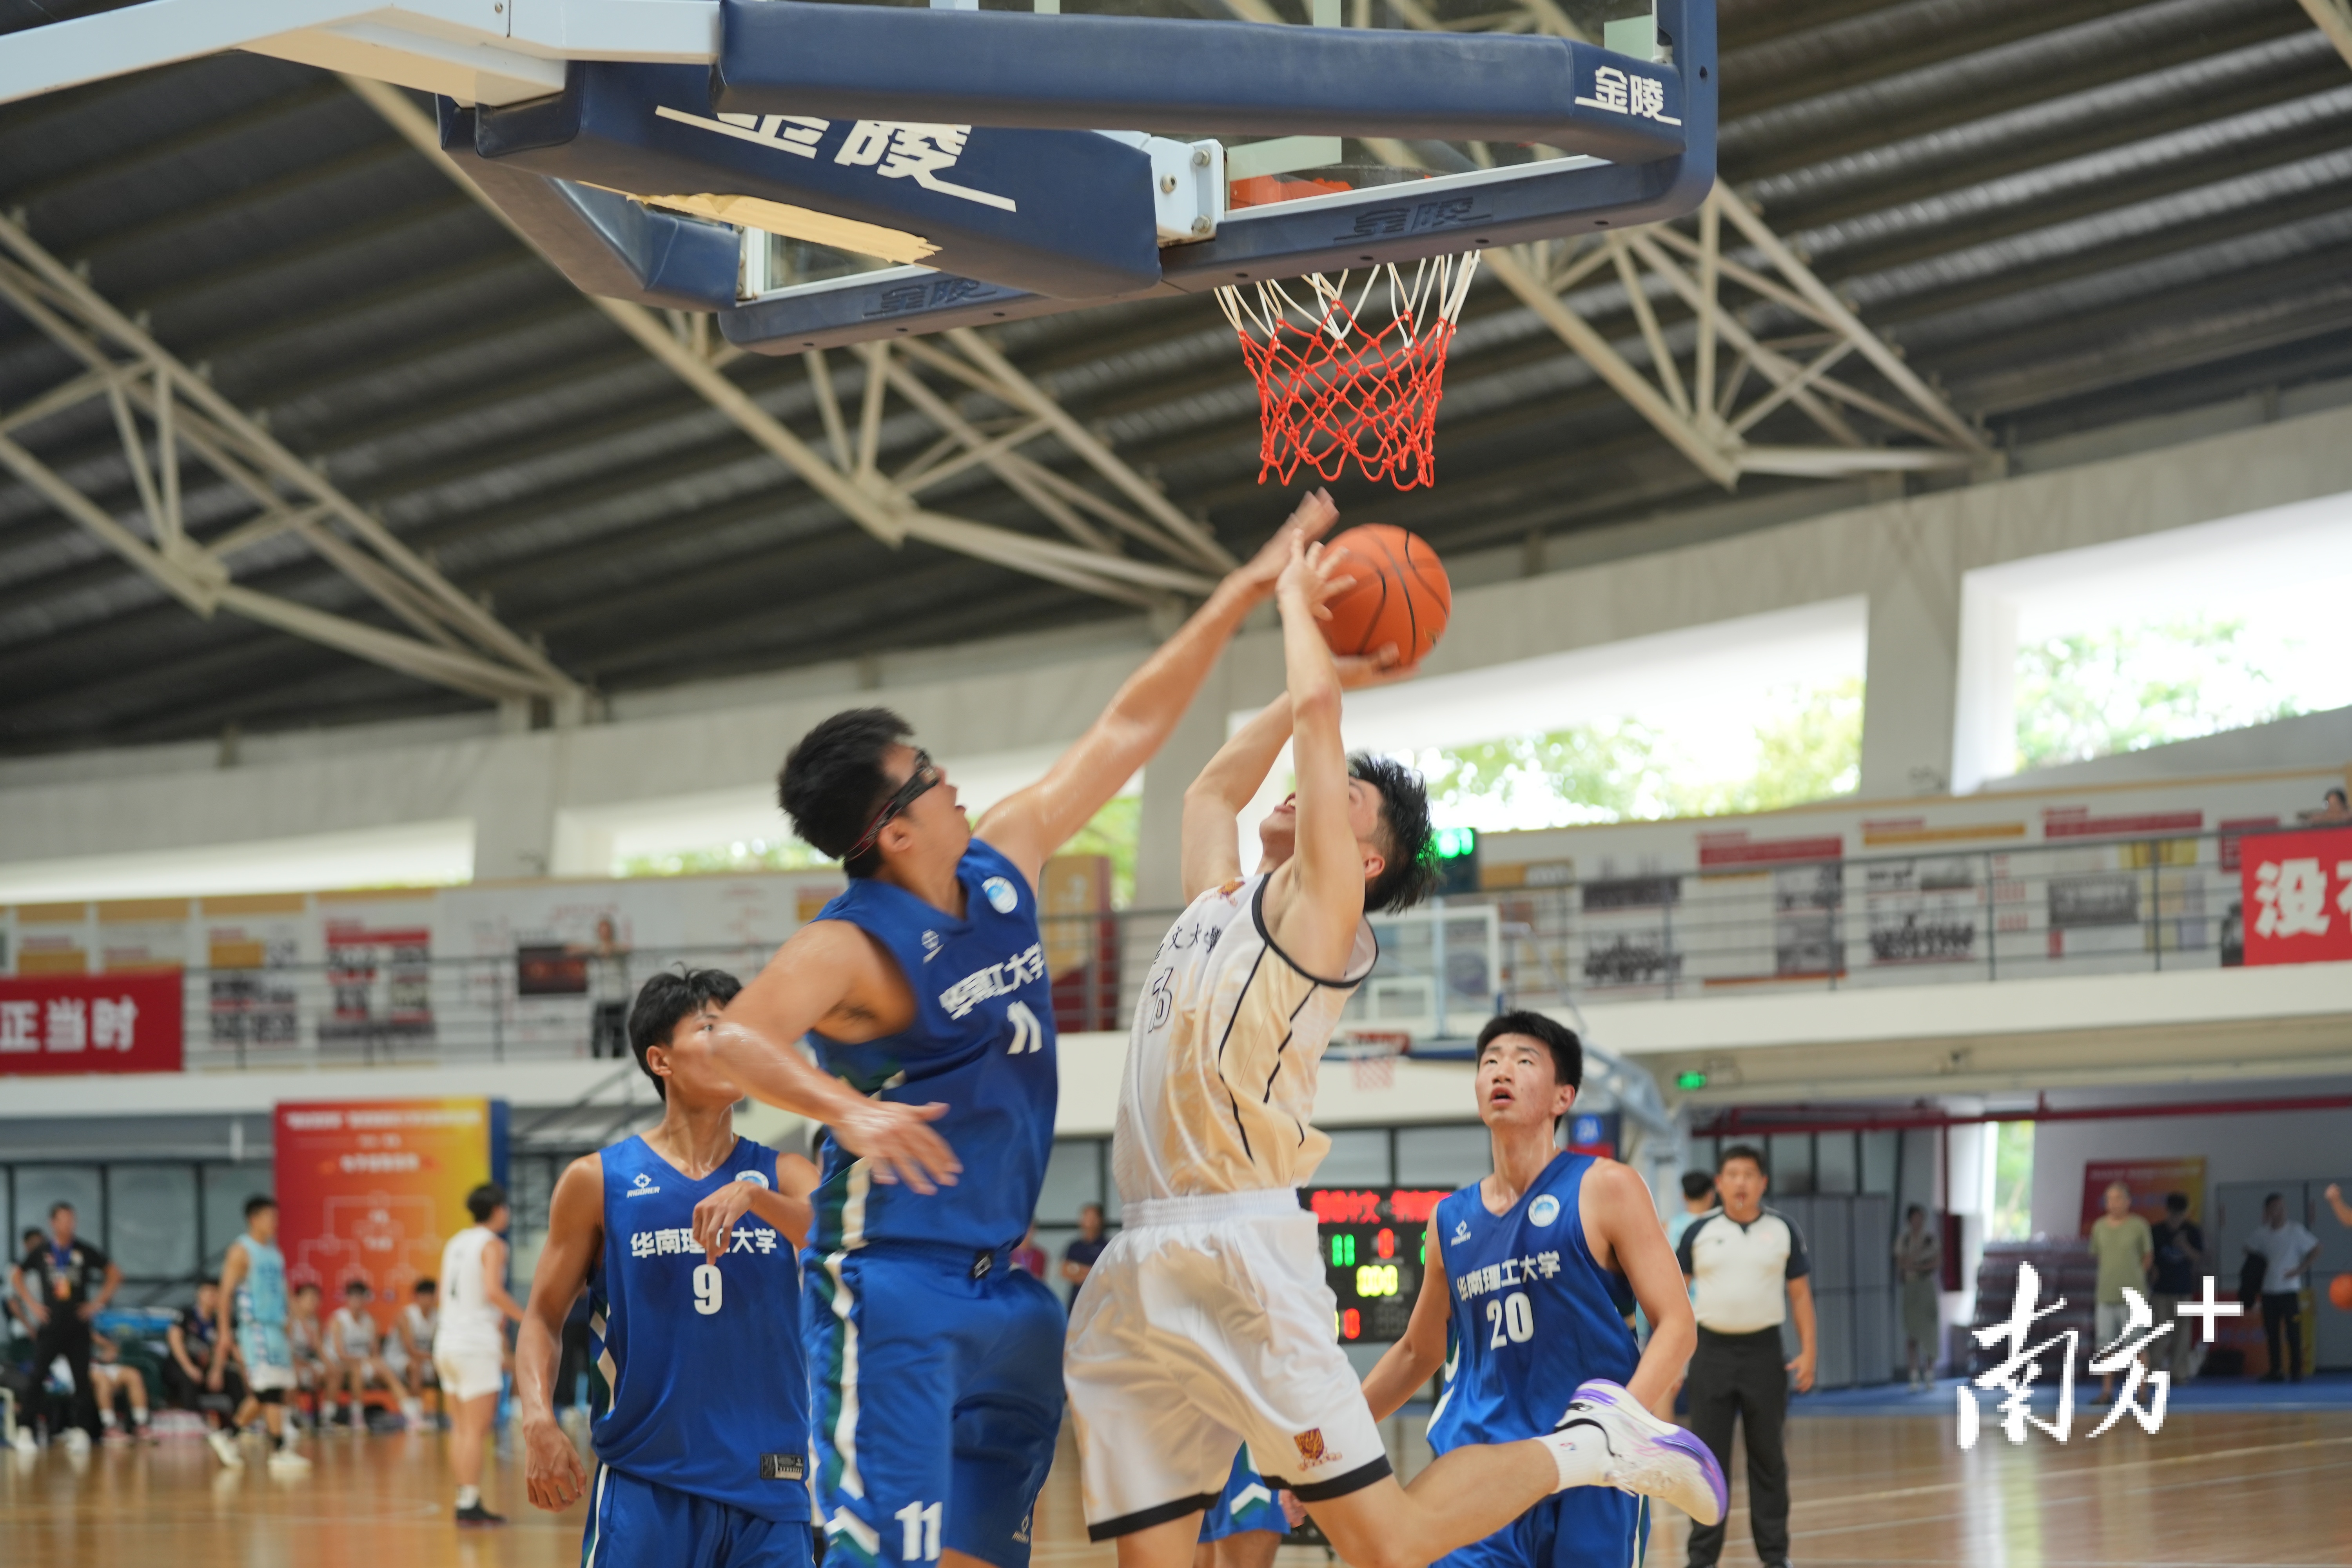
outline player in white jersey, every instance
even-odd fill
[[[1663,1425],[1620,1400],[1578,1398],[1555,1433],[1518,1443],[1456,1449],[1402,1489],[1333,1327],[1335,1305],[1318,1264],[1315,1222],[1296,1197],[1329,1146],[1310,1122],[1319,1058],[1347,998],[1378,953],[1364,910],[1409,907],[1431,886],[1430,826],[1420,780],[1395,763],[1346,756],[1340,735],[1342,674],[1317,626],[1325,603],[1349,584],[1345,555],[1296,545],[1278,587],[1288,691],[1232,740],[1186,795],[1181,862],[1190,904],[1161,942],[1136,1009],[1115,1131],[1114,1163],[1126,1226],[1095,1267],[1074,1308],[1065,1369],[1081,1456],[1089,1536],[1118,1541],[1120,1568],[1183,1568],[1193,1553],[1201,1513],[1221,1492],[1240,1439],[1268,1486],[1289,1488],[1355,1568],[1417,1568],[1503,1527],[1549,1494],[1577,1485],[1612,1485],[1666,1498],[1710,1522],[1721,1507],[1696,1460],[1655,1442]],[[1289,740],[1297,792],[1264,826],[1259,872],[1243,879],[1234,819]]]
[[[521,1320],[522,1310],[505,1286],[508,1252],[504,1236],[511,1218],[506,1193],[497,1183],[486,1183],[471,1191],[466,1202],[475,1225],[459,1232],[445,1245],[441,1270],[441,1305],[432,1350],[445,1409],[451,1422],[451,1463],[457,1483],[456,1519],[463,1526],[502,1525],[504,1518],[484,1509],[479,1492],[483,1448],[503,1385],[506,1320]]]

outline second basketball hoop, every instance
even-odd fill
[[[1475,251],[1329,277],[1319,272],[1297,280],[1218,288],[1217,299],[1238,335],[1262,404],[1261,482],[1271,477],[1286,485],[1303,465],[1328,482],[1339,479],[1351,463],[1370,479],[1405,489],[1434,484],[1433,431],[1447,353],[1479,258]]]

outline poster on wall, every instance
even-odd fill
[[[178,973],[102,975],[38,974],[0,978],[0,1077],[176,1072],[184,1067],[183,984]]]
[[[281,1214],[279,1241],[291,1283],[316,1283],[332,1302],[353,1279],[366,1282],[378,1323],[387,1328],[419,1279],[437,1276],[445,1241],[472,1222],[463,1202],[483,1182],[506,1180],[508,1120],[506,1101],[484,1099],[279,1102],[274,1115],[275,1192]]]
[[[2132,1211],[2153,1226],[2166,1217],[2165,1196],[2176,1191],[2188,1196],[2189,1219],[2202,1226],[2207,1160],[2201,1156],[2173,1156],[2134,1160],[2086,1162],[2083,1184],[2081,1224],[2085,1236],[2093,1221],[2105,1212],[2105,1189],[2119,1181],[2131,1192]]]
[[[2243,963],[2250,965],[2352,961],[2352,826],[2246,835],[2239,841]]]
[[[1868,862],[1864,868],[1864,896],[1870,956],[1874,964],[1902,965],[1967,963],[1976,960],[1984,899],[1977,880],[1978,858],[1969,855]]]
[[[90,969],[91,925],[88,905],[80,903],[18,905],[16,910],[16,973],[22,976],[86,973]]]
[[[203,899],[199,905],[199,923],[205,962],[210,1046],[218,1050],[293,1049],[301,1043],[300,992],[297,966],[303,963],[305,938],[311,925],[306,894],[261,894]]]
[[[328,1004],[317,1031],[320,1047],[341,1046],[374,1049],[397,1045],[429,1045],[435,1040],[431,927],[433,890],[418,889],[415,893],[378,891],[362,895],[320,895]]]
[[[1653,874],[1619,876],[1604,861],[1599,876],[1577,889],[1581,952],[1578,967],[1585,985],[1596,988],[1642,987],[1668,984],[1680,977],[1684,961],[1671,936],[1675,910],[1680,901],[1683,878]]]

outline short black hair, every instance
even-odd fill
[[[2352,798],[2347,797],[2346,790],[2338,785],[2327,789],[2323,795],[2323,800],[2334,800],[2340,805],[2352,804]]]
[[[852,860],[846,857],[894,789],[882,765],[888,749],[914,733],[912,726],[898,714],[882,708],[863,708],[838,712],[811,728],[789,752],[778,779],[778,801],[798,837],[828,857],[844,860],[844,869],[852,877],[871,877],[880,867],[879,850],[871,847]]]
[[[206,1275],[200,1278],[196,1286],[200,1289],[206,1288],[217,1289],[219,1285],[219,1279],[217,1276]]]
[[[2266,1194],[2263,1201],[2263,1206],[2266,1208],[2273,1203],[2284,1204],[2284,1196],[2283,1193],[2274,1191]]]
[[[1706,1197],[1712,1192],[1715,1184],[1712,1175],[1704,1172],[1689,1171],[1685,1173],[1680,1179],[1682,1192],[1685,1200],[1694,1201]]]
[[[74,1205],[68,1202],[61,1200],[52,1204],[47,1214],[52,1220],[60,1212],[69,1214],[75,1213]]]
[[[666,1101],[666,1082],[649,1068],[647,1053],[655,1046],[667,1046],[677,1025],[714,1003],[722,1007],[741,991],[740,981],[724,970],[680,967],[656,973],[640,988],[629,1016],[628,1028],[631,1048],[641,1069],[651,1080]]]
[[[1580,1042],[1575,1032],[1545,1015],[1532,1011],[1521,1010],[1502,1013],[1490,1019],[1478,1035],[1474,1051],[1474,1063],[1482,1061],[1488,1044],[1505,1035],[1523,1035],[1536,1039],[1547,1046],[1555,1065],[1556,1082],[1580,1091],[1582,1074],[1582,1053]]]
[[[254,1194],[246,1201],[243,1210],[244,1216],[248,1222],[254,1215],[265,1209],[274,1209],[278,1206],[272,1196],[266,1194]]]
[[[373,1293],[372,1286],[365,1279],[356,1277],[346,1279],[341,1292],[348,1298],[356,1295],[366,1295],[372,1298]]]
[[[1916,1215],[1925,1218],[1927,1212],[1922,1205],[1915,1203],[1908,1205],[1906,1212],[1906,1218]]]
[[[2189,1199],[2185,1194],[2176,1192],[2166,1194],[2165,1206],[2169,1213],[2185,1213],[2189,1205]]]
[[[1730,1163],[1736,1160],[1746,1160],[1753,1163],[1760,1173],[1769,1177],[1769,1166],[1761,1151],[1753,1145],[1743,1143],[1737,1143],[1724,1147],[1718,1154],[1716,1170],[1719,1173]]]
[[[27,1227],[23,1233],[21,1239],[28,1246],[47,1239],[47,1233],[38,1227]]]
[[[1381,796],[1381,823],[1385,835],[1383,871],[1366,889],[1365,906],[1367,912],[1399,911],[1416,906],[1436,889],[1439,872],[1426,787],[1419,773],[1394,759],[1360,752],[1349,759],[1349,775],[1372,786]]]
[[[477,1223],[486,1222],[498,1208],[508,1205],[509,1198],[505,1189],[498,1183],[490,1182],[480,1184],[469,1192],[466,1199],[466,1205],[469,1214]]]
[[[320,1293],[320,1288],[316,1281],[305,1280],[295,1284],[289,1293],[294,1297],[299,1297],[306,1292],[315,1294]]]
[[[415,1282],[412,1294],[438,1293],[436,1280],[430,1278],[421,1278]]]

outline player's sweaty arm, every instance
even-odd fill
[[[1318,489],[1306,497],[1274,537],[1248,562],[1226,576],[1197,611],[1125,682],[1093,724],[1052,766],[1042,780],[990,808],[974,832],[1011,859],[1034,887],[1044,861],[1096,815],[1168,739],[1244,616],[1273,593],[1294,538],[1320,539],[1339,516],[1327,492]]]
[[[1286,690],[1234,734],[1187,789],[1183,804],[1180,867],[1186,902],[1242,875],[1242,858],[1238,837],[1238,814],[1256,795],[1293,731],[1290,700]],[[1341,657],[1334,659],[1342,689],[1350,690],[1407,678],[1417,671],[1399,667],[1398,646],[1390,642],[1371,655]]]
[[[521,1320],[514,1357],[515,1394],[527,1450],[527,1492],[533,1506],[558,1512],[578,1499],[588,1480],[572,1441],[556,1423],[551,1393],[559,1367],[563,1322],[604,1247],[604,1180],[598,1153],[574,1160],[560,1178],[551,1198],[548,1226]]]
[[[930,1194],[938,1184],[952,1184],[961,1167],[947,1142],[927,1124],[946,1113],[944,1104],[908,1105],[865,1097],[801,1057],[795,1044],[814,1028],[837,1039],[871,1038],[885,1031],[877,1023],[890,1002],[871,942],[846,922],[822,921],[804,926],[784,943],[755,979],[729,1003],[709,1036],[711,1049],[729,1077],[745,1094],[827,1125],[844,1146],[868,1160],[877,1179]]]
[[[1363,912],[1365,867],[1349,818],[1349,777],[1341,731],[1342,689],[1336,663],[1319,627],[1327,602],[1353,583],[1346,569],[1347,555],[1295,538],[1277,589],[1293,731],[1297,822],[1295,853],[1268,889],[1268,921],[1284,951],[1310,974],[1331,975],[1346,963]]]
[[[1376,1420],[1384,1420],[1398,1410],[1444,1365],[1450,1310],[1450,1289],[1433,1216],[1426,1232],[1426,1262],[1422,1285],[1403,1337],[1391,1345],[1363,1380],[1362,1394]]]
[[[1663,1418],[1672,1419],[1672,1399],[1696,1345],[1696,1323],[1684,1276],[1655,1212],[1651,1193],[1632,1167],[1604,1159],[1590,1166],[1580,1187],[1580,1215],[1595,1260],[1623,1274],[1652,1328],[1651,1336],[1627,1387],[1636,1400]]]

